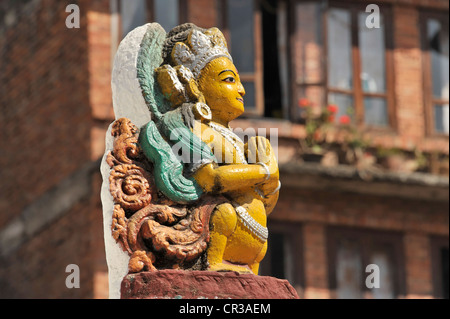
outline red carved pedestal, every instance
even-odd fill
[[[173,270],[163,270],[151,272],[143,272],[135,274],[129,274],[123,280],[121,286],[121,299],[161,299],[172,298],[195,299],[200,298],[217,299],[215,298],[224,299],[228,298],[235,299],[297,299],[299,298],[294,288],[290,285],[288,281],[266,276],[256,276],[252,274],[241,274],[234,272],[187,271]]]

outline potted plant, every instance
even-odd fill
[[[340,131],[343,136],[340,146],[340,162],[344,164],[357,166],[359,168],[366,168],[375,164],[376,162],[376,156],[370,151],[371,141],[365,137],[363,133],[353,124],[349,115],[342,115],[338,120]]]
[[[300,149],[303,160],[310,162],[321,162],[325,154],[330,151],[331,145],[327,140],[327,135],[328,131],[335,121],[335,117],[338,110],[337,105],[330,105],[325,108],[318,109],[314,107],[312,103],[307,98],[301,98],[298,102],[305,125],[306,135],[305,139],[300,140]]]

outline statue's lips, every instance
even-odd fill
[[[242,103],[244,103],[244,99],[242,98],[235,98]]]

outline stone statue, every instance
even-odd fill
[[[140,92],[150,115],[143,125],[125,117],[118,118],[113,124],[111,130],[114,140],[111,151],[104,158],[109,167],[109,189],[114,202],[111,227],[113,237],[130,257],[128,267],[129,273],[161,269],[182,269],[241,272],[258,274],[259,265],[267,250],[268,231],[266,222],[277,201],[280,187],[278,167],[275,155],[268,140],[263,137],[251,137],[246,144],[229,128],[229,122],[243,113],[245,91],[227,48],[224,36],[217,28],[203,29],[189,23],[177,26],[167,34],[160,25],[154,23],[141,27],[141,38],[135,63]],[[115,65],[117,74],[124,71]],[[113,85],[121,85],[113,81]]]

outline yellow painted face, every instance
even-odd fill
[[[203,93],[206,103],[211,109],[213,121],[222,122],[226,123],[236,118],[244,112],[244,99],[245,91],[235,66],[227,57],[221,57],[215,59],[207,64],[200,74],[198,82],[198,89]]]

